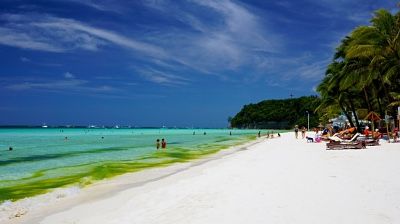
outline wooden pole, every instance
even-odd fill
[[[388,138],[388,143],[390,143],[390,137],[389,126],[388,122],[389,124],[389,116],[387,115],[387,111],[386,109],[385,116],[385,120],[387,132]]]
[[[398,113],[397,114],[398,126],[397,133],[394,134],[397,134],[397,140],[400,136],[399,137],[400,133],[400,106],[398,106],[397,111]],[[400,6],[400,3],[399,4]]]
[[[375,139],[374,133],[375,129],[374,124],[374,118],[372,118],[371,121],[372,125],[371,123],[372,131],[372,139]]]

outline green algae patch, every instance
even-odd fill
[[[141,146],[137,146],[133,147],[132,146],[128,147],[112,147],[95,149],[84,151],[74,151],[70,152],[53,154],[41,155],[34,155],[22,157],[19,157],[3,161],[4,160],[0,160],[0,166],[4,166],[19,163],[27,163],[56,159],[64,158],[78,156],[86,154],[108,153],[112,151],[126,151],[134,148],[138,148]]]
[[[35,172],[32,176],[17,180],[6,180],[0,181],[0,202],[8,200],[14,201],[25,198],[46,193],[56,188],[80,185],[82,187],[89,185],[97,181],[106,179],[127,173],[140,171],[148,168],[168,166],[175,163],[186,162],[204,157],[235,145],[255,139],[255,136],[247,136],[239,141],[232,141],[229,143],[230,138],[222,138],[212,144],[203,144],[195,147],[195,149],[171,146],[167,149],[161,149],[148,154],[132,161],[128,160],[120,161],[109,161],[91,164],[84,164],[76,166],[62,167],[56,169],[42,170]],[[103,149],[95,149],[86,153],[95,153],[107,151]],[[129,147],[121,147],[117,148],[110,148],[106,150],[125,150]],[[51,158],[51,156],[34,158],[38,160]],[[74,156],[73,152],[62,156]],[[19,158],[12,162],[23,162]]]

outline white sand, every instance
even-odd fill
[[[219,155],[208,161],[183,164],[168,168],[156,169],[133,175],[126,175],[84,190],[86,193],[46,209],[41,209],[11,222],[55,224],[64,223],[138,223],[142,224],[151,223],[175,224],[184,223],[236,223],[311,224],[315,223],[334,224],[367,224],[400,223],[400,143],[382,143],[382,145],[360,150],[325,150],[325,143],[308,143],[304,140],[296,140],[293,133],[287,133],[280,138],[270,139],[231,154]],[[136,181],[139,176],[146,182]]]

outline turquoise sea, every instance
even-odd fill
[[[55,188],[64,187],[74,185],[85,186],[95,181],[129,172],[133,172],[147,168],[158,166],[164,166],[178,162],[183,162],[216,152],[222,149],[254,139],[259,130],[200,129],[100,129],[78,128],[17,128],[13,129],[0,129],[0,201],[15,200],[45,193]],[[167,144],[167,150],[156,150],[156,139],[166,138]]]

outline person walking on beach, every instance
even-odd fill
[[[158,138],[156,141],[156,145],[157,151],[160,147],[160,140]]]
[[[304,139],[306,134],[306,129],[303,125],[301,130],[302,134],[302,139]]]
[[[166,143],[165,139],[162,139],[161,143],[161,147],[162,149],[166,149],[166,147],[167,143]]]
[[[298,139],[298,132],[299,130],[298,125],[295,125],[295,130],[294,128],[295,134],[296,139]]]

